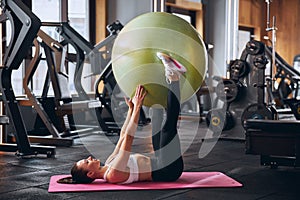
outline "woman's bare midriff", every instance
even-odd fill
[[[134,154],[135,158],[136,157],[139,169],[139,181],[151,181],[152,179],[151,165],[151,161],[150,158],[144,155],[140,154]]]

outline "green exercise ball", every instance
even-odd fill
[[[167,91],[168,87],[165,76],[164,67],[161,61],[156,55],[157,51],[168,54],[186,67],[187,71],[180,79],[181,102],[188,100],[201,86],[207,70],[207,53],[204,43],[199,34],[190,24],[181,18],[171,14],[162,12],[152,12],[138,16],[125,25],[116,38],[112,51],[112,66],[114,75],[119,86],[126,95],[131,96],[134,94],[136,86],[142,84],[148,92],[144,102],[144,106],[152,106],[158,104],[165,107],[167,100]]]

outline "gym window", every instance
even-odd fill
[[[95,37],[93,29],[91,32],[90,28],[94,29],[94,27],[89,24],[94,23],[94,19],[90,20],[90,14],[95,12],[91,9],[95,3],[95,0],[23,0],[23,2],[27,4],[42,22],[54,22],[69,21],[70,25],[78,32],[88,41],[94,41]],[[45,79],[47,72],[47,68],[46,61],[42,59],[31,83],[30,87],[35,95],[41,95],[43,88]],[[21,67],[17,70],[14,70],[12,76],[12,84],[16,95],[23,95],[24,93],[23,87],[19,87],[23,85],[23,78],[25,71],[25,62],[23,62]],[[73,81],[73,76],[75,68],[75,64],[68,62],[67,69],[69,77],[69,87],[72,94],[76,93]],[[46,27],[42,26],[42,30],[56,40],[60,41],[60,35],[56,32],[55,27]],[[86,80],[82,81],[83,87],[88,91],[92,91],[94,90],[91,79]],[[9,37],[11,33],[10,25],[7,22],[6,31],[6,35]],[[68,53],[74,53],[74,50],[69,44],[68,49]],[[50,88],[49,93],[50,95],[53,94],[52,88]],[[88,74],[90,72],[84,72]],[[9,38],[6,40],[9,41]]]
[[[184,9],[170,6],[166,6],[168,7],[166,9],[168,13],[171,13],[175,15],[180,17],[188,22],[195,27],[196,27],[196,12],[194,11]]]
[[[250,27],[243,26],[239,26],[238,35],[239,33],[238,50],[238,57],[240,57],[242,53],[242,52],[245,48],[246,45],[248,41],[252,40],[254,37],[254,28]]]

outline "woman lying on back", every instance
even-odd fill
[[[169,87],[167,101],[166,116],[166,120],[160,132],[152,136],[153,146],[155,153],[153,157],[146,156],[138,153],[132,154],[132,145],[137,129],[140,111],[144,99],[147,93],[142,85],[137,86],[133,99],[125,99],[128,106],[128,111],[126,119],[122,127],[119,140],[113,152],[106,161],[104,166],[100,166],[100,160],[90,157],[81,160],[75,163],[71,171],[72,178],[71,183],[90,183],[97,179],[103,179],[110,183],[122,184],[126,184],[139,181],[175,181],[181,176],[183,169],[183,162],[181,154],[180,142],[177,132],[177,123],[180,110],[180,106],[179,99],[180,99],[179,80],[181,75],[186,72],[185,67],[169,56],[162,53],[157,53],[158,58],[163,62],[165,69],[165,74]],[[58,182],[67,182],[65,179]]]

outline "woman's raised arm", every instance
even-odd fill
[[[110,163],[114,157],[118,154],[122,143],[124,140],[125,132],[131,117],[133,110],[134,104],[133,104],[131,99],[127,99],[125,96],[124,99],[128,107],[128,111],[126,117],[126,118],[121,129],[120,136],[116,146],[115,147],[115,148],[111,155],[107,158],[106,163]]]
[[[126,181],[128,177],[127,165],[129,157],[131,153],[131,150],[134,137],[137,129],[140,112],[140,110],[143,104],[143,101],[147,93],[143,86],[139,85],[136,89],[135,95],[132,99],[133,107],[132,113],[127,125],[126,129],[122,138],[122,142],[120,144],[119,152],[111,164],[111,168],[108,174],[107,175],[107,179],[109,182],[116,183]]]

